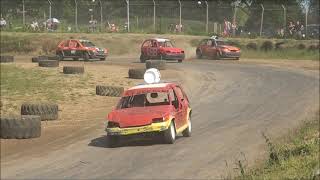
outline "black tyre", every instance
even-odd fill
[[[240,58],[241,57],[236,57],[235,60],[239,60]]]
[[[202,54],[200,50],[198,48],[196,51],[196,55],[198,59],[201,59],[202,58]]]
[[[0,63],[7,63],[14,62],[14,56],[0,56]]]
[[[144,74],[146,70],[147,69],[129,69],[128,74],[129,78],[136,79],[142,79],[144,78]]]
[[[104,96],[108,96],[119,97],[123,94],[124,90],[124,88],[123,87],[111,86],[105,86],[97,85],[96,88],[96,95]]]
[[[12,139],[14,138],[19,139],[23,139],[40,137],[41,135],[41,123],[40,116],[18,116],[14,117],[2,117],[0,118],[1,126],[0,132],[1,136],[1,138],[8,139]]]
[[[60,57],[59,59],[59,56],[48,56],[48,60],[55,60],[59,61]]]
[[[176,132],[175,128],[174,121],[172,121],[168,129],[164,131],[163,138],[164,138],[164,142],[168,144],[173,144],[176,138]]]
[[[166,68],[166,61],[164,60],[147,60],[146,63],[146,67],[147,69],[154,68],[158,69],[159,70],[165,70]]]
[[[82,66],[64,66],[63,69],[63,73],[66,74],[83,74],[84,72],[84,67]]]
[[[145,63],[147,59],[147,57],[143,54],[141,53],[140,57],[140,61],[141,63]]]
[[[32,57],[32,59],[31,59],[33,63],[38,63],[39,59],[38,57]]]
[[[48,58],[48,56],[38,56],[38,61],[46,60],[50,60]]]
[[[100,61],[105,61],[106,60],[105,56],[104,58],[100,58]]]
[[[184,60],[180,59],[178,61],[179,63],[183,63],[181,62]]]
[[[62,53],[60,52],[58,52],[57,55],[59,59],[59,61],[63,61],[64,59],[64,57]]]
[[[78,61],[80,59],[78,58],[71,58],[75,61]]]
[[[119,136],[107,135],[107,139],[108,147],[110,148],[114,148],[118,146],[119,145],[120,137]]]
[[[55,60],[39,60],[38,65],[41,67],[59,67],[59,61]]]
[[[26,103],[21,105],[21,115],[36,115],[40,116],[41,120],[57,120],[58,118],[58,105],[54,104],[28,104]]]
[[[188,116],[188,126],[182,133],[183,136],[186,137],[191,137],[192,126],[191,125],[191,118],[189,114]]]
[[[83,56],[83,58],[85,61],[89,61],[90,57],[88,53],[89,52],[85,52]]]

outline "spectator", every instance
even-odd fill
[[[35,31],[39,30],[39,25],[37,21],[35,20],[30,24],[32,25],[30,25],[33,31]]]
[[[292,36],[294,35],[295,27],[294,23],[291,21],[290,20],[288,28],[289,32],[289,35]]]
[[[6,27],[7,23],[5,19],[1,17],[0,24],[0,28],[2,29]]]

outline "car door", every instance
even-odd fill
[[[206,40],[205,44],[203,46],[203,55],[208,56],[209,52],[210,54],[210,50],[212,43],[213,42],[209,39],[207,40]]]
[[[215,40],[211,40],[211,43],[207,50],[207,56],[211,57],[215,57],[217,49],[217,45]]]
[[[186,99],[185,100],[184,95],[180,87],[178,86],[177,85],[174,89],[174,91],[177,96],[179,103],[179,108],[180,118],[179,123],[180,127],[181,127],[187,124],[188,110],[188,99]]]
[[[70,40],[66,40],[68,41],[65,41],[62,47],[62,50],[63,54],[65,57],[70,56],[70,51],[69,46]]]
[[[141,50],[141,54],[148,56],[148,50],[151,46],[151,41],[149,40],[148,40],[144,41],[144,43],[142,45]]]
[[[205,55],[204,52],[207,42],[207,39],[202,40],[199,44],[199,48],[202,54]]]
[[[148,49],[148,52],[147,53],[149,57],[154,59],[155,58],[158,56],[158,44],[156,40],[151,40],[151,45]]]

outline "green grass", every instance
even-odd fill
[[[88,94],[82,92],[86,91],[90,91],[90,86],[88,86],[88,81],[90,80],[91,76],[87,74],[81,75],[67,75],[60,73],[58,69],[54,68],[53,69],[47,68],[23,68],[13,64],[1,64],[1,99],[3,106],[1,109],[1,113],[8,113],[15,112],[19,111],[19,105],[23,102],[56,102],[68,100],[76,100],[84,94]]]
[[[254,50],[242,49],[242,58],[257,59],[280,59],[299,60],[319,60],[319,51],[314,51],[303,49],[305,50],[301,50],[294,48],[288,48],[290,49],[282,50],[276,50],[268,51],[258,50]]]
[[[302,124],[300,128],[292,131],[286,136],[282,138],[275,142],[271,142],[267,137],[265,137],[269,148],[269,158],[261,165],[257,167],[244,172],[241,176],[237,177],[236,179],[250,179],[254,180],[267,179],[312,179],[316,170],[320,170],[319,157],[320,140],[319,135],[319,116],[311,121],[306,121]]]

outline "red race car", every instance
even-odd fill
[[[56,55],[59,56],[59,60],[63,60],[65,58],[73,58],[73,60],[79,60],[79,58],[82,58],[87,61],[90,59],[96,59],[105,60],[108,54],[108,50],[104,48],[100,48],[96,47],[93,43],[87,40],[81,40],[72,39],[68,40],[65,40],[60,42],[56,50]]]
[[[116,108],[108,114],[108,119],[106,129],[109,147],[115,147],[121,137],[156,135],[157,137],[161,136],[165,143],[173,144],[178,133],[182,133],[183,136],[187,137],[191,136],[191,110],[187,96],[180,86],[174,83],[158,83],[156,84],[146,84],[133,87],[125,91]]]
[[[148,39],[144,41],[141,47],[141,49],[140,62],[144,63],[146,60],[153,59],[174,60],[178,60],[178,62],[182,62],[185,58],[185,54],[184,50],[175,47],[169,39],[157,38],[151,38],[153,39]]]
[[[199,59],[205,56],[214,59],[229,58],[233,58],[239,60],[240,56],[240,48],[229,45],[228,44],[227,42],[221,39],[214,38],[211,38],[207,39],[203,39],[198,46],[196,50],[196,54]]]

